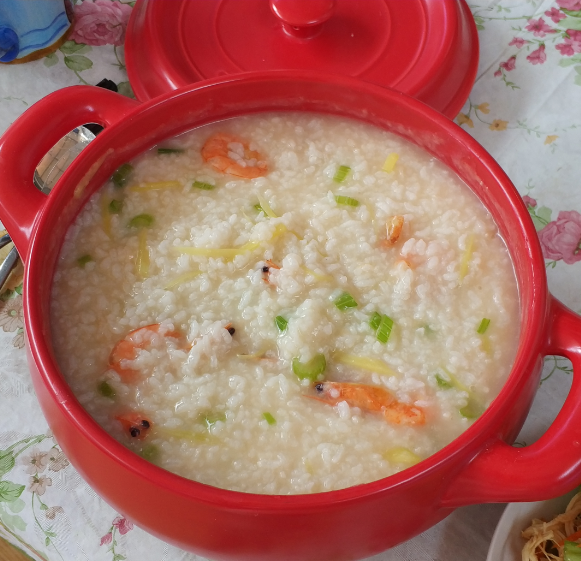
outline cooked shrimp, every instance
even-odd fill
[[[353,407],[358,407],[367,411],[380,412],[386,420],[394,424],[411,425],[423,425],[425,421],[425,415],[422,409],[417,407],[398,402],[392,394],[383,388],[361,384],[353,383],[331,382],[327,381],[315,384],[317,396],[312,398],[334,406],[343,400]]]
[[[146,437],[153,424],[140,413],[131,412],[125,414],[116,416],[115,419],[119,421],[128,436],[141,440]]]
[[[266,284],[270,284],[269,276],[271,268],[272,269],[279,270],[282,268],[276,264],[271,260],[266,260],[265,262],[266,264],[262,267],[262,271],[263,275],[262,279]]]
[[[137,358],[137,350],[146,348],[151,344],[155,337],[159,334],[165,337],[177,339],[183,342],[183,338],[181,334],[175,331],[167,330],[160,333],[161,324],[152,324],[137,329],[130,332],[124,338],[115,345],[109,357],[109,367],[117,372],[124,382],[134,382],[139,376],[139,371],[130,368],[126,368],[121,365],[124,360],[131,361]],[[183,348],[188,348],[186,345],[182,344]]]
[[[390,218],[386,223],[386,239],[383,243],[384,246],[389,247],[393,246],[398,240],[401,234],[403,228],[404,222],[404,217],[400,215],[395,215]]]
[[[268,171],[267,165],[260,153],[252,148],[250,144],[236,136],[224,133],[217,133],[209,138],[204,145],[201,151],[202,158],[219,172],[246,179],[251,179],[266,175]]]

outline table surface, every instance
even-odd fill
[[[541,238],[550,291],[574,311],[581,311],[580,275],[581,271],[581,190],[579,182],[581,167],[581,0],[476,0],[470,6],[478,27],[481,50],[478,76],[468,100],[455,121],[475,138],[498,160],[525,200]],[[10,449],[17,461],[0,472],[0,535],[36,560],[49,561],[192,561],[202,558],[181,551],[147,534],[104,503],[71,466],[54,440],[36,402],[26,364],[22,316],[21,271],[17,271],[0,291],[0,453]],[[114,0],[76,1],[76,26],[72,36],[56,52],[40,60],[19,65],[0,65],[0,134],[31,105],[54,90],[74,84],[96,84],[105,78],[114,81],[122,95],[132,95],[124,64],[122,40],[131,5]],[[493,504],[461,507],[433,528],[393,549],[371,558],[375,561],[448,561],[452,559],[485,560],[494,529],[505,505]],[[521,445],[533,443],[553,421],[571,385],[571,364],[562,357],[546,357],[544,380],[518,440]],[[7,546],[0,540],[0,558],[5,559],[16,551]]]

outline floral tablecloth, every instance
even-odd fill
[[[478,27],[481,51],[477,82],[456,122],[476,138],[498,160],[525,199],[542,243],[551,293],[574,310],[581,311],[581,69],[581,0],[484,0],[470,6]],[[22,313],[22,272],[18,268],[0,291],[0,525],[0,535],[37,560],[50,561],[175,561],[200,559],[153,538],[102,501],[72,467],[53,438],[37,404],[26,365]],[[105,79],[113,81],[121,94],[133,96],[124,66],[123,38],[133,3],[116,0],[87,0],[75,3],[75,27],[68,40],[55,52],[38,61],[17,65],[0,65],[0,134],[29,106],[56,89],[75,84],[96,84]],[[374,561],[448,561],[452,559],[484,560],[493,531],[505,505],[477,505],[458,509],[451,516],[415,539],[374,557]],[[547,357],[543,379],[531,413],[518,439],[519,446],[532,443],[554,419],[571,384],[570,363],[561,357]]]

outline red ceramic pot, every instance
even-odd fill
[[[201,83],[141,104],[102,89],[80,86],[60,90],[37,103],[12,125],[0,141],[0,216],[25,261],[24,307],[30,368],[40,405],[64,452],[88,483],[110,504],[141,527],[174,545],[219,560],[346,560],[370,556],[410,538],[446,517],[455,507],[480,502],[528,501],[545,499],[568,491],[581,480],[581,319],[548,294],[544,262],[534,227],[519,195],[499,165],[471,136],[437,112],[405,95],[350,79],[293,72],[274,72]],[[461,177],[492,213],[512,256],[520,293],[520,343],[510,377],[493,403],[469,429],[444,449],[413,467],[385,479],[337,491],[310,495],[272,496],[231,492],[190,481],[158,468],[129,451],[102,430],[82,408],[59,371],[52,351],[49,312],[51,280],[65,232],[91,194],[101,186],[119,165],[166,138],[210,122],[246,113],[278,111],[314,111],[351,117],[388,129],[434,154]],[[573,386],[561,411],[544,436],[532,445],[521,449],[510,446],[522,426],[538,386],[543,357],[548,354],[566,356],[574,363]],[[68,168],[48,199],[32,186],[33,170],[44,154],[61,137],[76,126],[88,122],[100,123],[106,128]]]

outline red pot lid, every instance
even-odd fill
[[[464,0],[137,0],[126,35],[126,63],[130,82],[137,97],[143,101],[200,80],[252,71],[277,70],[306,70],[347,75],[401,91],[423,101],[453,119],[465,102],[474,83],[478,62],[478,38],[473,18]]]

